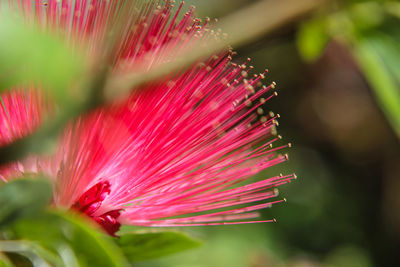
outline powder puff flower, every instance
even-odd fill
[[[56,153],[50,157],[33,155],[21,161],[8,164],[0,169],[0,179],[6,182],[10,179],[28,173],[44,173],[52,178],[54,192],[53,201],[56,206],[69,208],[84,213],[102,226],[109,234],[114,235],[122,224],[145,226],[188,226],[264,222],[255,220],[259,215],[258,211],[282,200],[276,200],[277,192],[274,188],[290,181],[295,175],[280,175],[255,182],[245,182],[252,176],[269,167],[285,161],[287,157],[276,152],[288,146],[275,147],[271,145],[280,138],[275,133],[276,116],[271,113],[263,116],[262,104],[274,95],[274,84],[267,86],[260,85],[265,74],[250,76],[248,62],[240,65],[231,62],[231,52],[225,52],[177,73],[162,81],[148,84],[143,88],[130,94],[127,98],[99,107],[70,123],[61,136]],[[178,54],[180,49],[188,46],[192,40],[205,40],[218,37],[218,31],[214,32],[208,20],[202,21],[195,18],[192,7],[178,19],[182,11],[182,3],[174,13],[170,0],[138,5],[120,40],[114,56],[113,71],[132,72],[140,66],[142,71],[165,62],[175,54],[166,48],[173,46]],[[101,54],[101,43],[109,26],[126,1],[77,0],[73,1],[63,0],[15,0],[9,2],[13,8],[23,13],[27,21],[36,21],[45,30],[58,33],[69,46],[85,46],[90,58]],[[0,117],[0,145],[8,144],[34,131],[51,109],[47,99],[34,87],[17,88],[1,94]],[[255,146],[265,140],[261,146]]]

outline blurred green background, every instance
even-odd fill
[[[294,146],[289,152],[290,161],[258,175],[262,177],[272,174],[297,172],[299,180],[280,188],[281,197],[287,197],[287,203],[279,204],[265,211],[264,218],[277,218],[277,223],[230,226],[187,228],[183,230],[206,241],[203,247],[158,260],[143,262],[135,266],[175,266],[179,267],[222,266],[247,266],[251,267],[274,266],[308,267],[329,266],[358,267],[381,266],[400,266],[399,254],[400,244],[400,164],[399,127],[400,41],[400,4],[396,1],[329,1],[316,11],[304,15],[269,34],[243,47],[235,48],[239,55],[233,60],[240,62],[250,57],[257,73],[269,68],[268,80],[277,82],[279,96],[265,104],[266,111],[271,110],[281,115],[279,130],[285,142],[292,142]],[[196,5],[198,15],[202,18],[207,16],[220,18],[258,1],[242,0],[190,0],[185,3]]]

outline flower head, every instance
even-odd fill
[[[219,54],[161,81],[148,84],[141,90],[133,92],[126,98],[98,108],[70,123],[60,138],[58,149],[53,156],[30,156],[25,160],[3,166],[0,171],[0,178],[5,181],[25,173],[45,173],[54,180],[54,204],[84,213],[100,224],[107,232],[113,235],[123,223],[144,226],[181,226],[210,225],[258,222],[258,211],[282,200],[276,200],[277,192],[274,188],[293,179],[294,175],[280,175],[251,183],[245,182],[256,173],[286,160],[287,156],[275,153],[286,146],[272,147],[273,143],[280,138],[275,133],[276,116],[272,113],[264,115],[262,107],[265,101],[274,96],[274,83],[268,86],[261,85],[264,74],[250,76],[248,62],[240,65],[231,62],[231,52]],[[204,22],[194,17],[192,7],[178,20],[178,14],[182,12],[182,3],[174,14],[171,1],[161,1],[157,4],[146,3],[138,7],[130,22],[123,31],[123,38],[118,41],[113,68],[115,72],[132,72],[139,68],[149,70],[156,65],[167,62],[181,48],[190,45],[190,41],[217,37],[218,31],[214,32],[208,20]],[[15,8],[23,11],[28,21],[35,20],[47,30],[59,32],[70,46],[85,45],[92,57],[102,53],[100,45],[109,26],[126,1],[104,1],[96,0],[58,1],[23,0],[11,2]],[[1,94],[2,104],[0,108],[0,144],[5,144],[27,135],[40,125],[42,119],[50,110],[48,102],[40,92],[34,88],[15,89]],[[255,146],[266,139],[262,146]]]

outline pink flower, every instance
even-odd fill
[[[29,173],[45,173],[54,180],[54,205],[80,211],[99,223],[109,234],[114,235],[122,224],[145,226],[188,226],[264,222],[255,220],[259,215],[258,211],[282,200],[276,200],[277,192],[274,188],[293,179],[294,175],[280,175],[255,182],[242,184],[256,173],[286,160],[287,156],[275,153],[288,145],[277,147],[271,145],[280,138],[275,133],[275,115],[260,116],[262,104],[274,95],[274,84],[261,87],[262,74],[248,78],[249,66],[231,63],[231,53],[226,52],[168,78],[165,82],[152,83],[125,99],[100,107],[70,123],[60,138],[58,150],[52,157],[31,155],[26,159],[1,167],[0,174],[3,181]],[[176,15],[182,10],[182,3],[174,15],[170,1],[161,1],[160,6],[150,3],[142,6],[125,30],[125,38],[121,39],[115,58],[114,71],[130,72],[139,66],[146,69],[167,61],[175,54],[166,48],[173,44],[177,49],[189,44],[188,40],[214,38],[218,33],[212,31],[209,21],[202,22],[194,17],[192,8],[179,20]],[[44,29],[58,32],[71,47],[85,44],[91,57],[101,54],[100,46],[107,28],[111,24],[123,1],[78,0],[74,1],[33,1],[10,1],[15,9],[23,11],[27,21],[37,20]],[[39,126],[44,115],[48,114],[51,106],[36,88],[16,88],[11,91],[1,94],[2,104],[0,108],[0,146],[9,143],[30,133]],[[260,146],[253,148],[262,140],[269,140]]]

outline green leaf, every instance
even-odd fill
[[[18,266],[31,266],[32,264],[35,266],[50,266],[49,263],[53,266],[60,266],[62,263],[61,258],[49,251],[40,246],[36,243],[23,240],[19,241],[10,241],[6,240],[4,241],[0,241],[0,251],[3,251],[7,256],[9,260]]]
[[[10,265],[12,266],[25,267],[32,267],[33,265],[31,261],[24,255],[23,255],[16,253],[12,253],[6,252],[5,254],[10,262],[14,265]],[[43,266],[46,267],[48,266]]]
[[[400,45],[394,40],[387,36],[376,33],[376,34],[365,36],[355,43],[354,54],[359,64],[377,99],[378,103],[381,107],[388,120],[399,137],[400,137],[400,51]]]
[[[16,238],[37,242],[40,246],[60,256],[66,266],[71,266],[75,265],[84,266],[129,266],[127,261],[110,236],[104,234],[97,230],[93,222],[87,219],[77,215],[58,211],[49,211],[42,216],[32,219],[19,221],[14,225],[13,230]]]
[[[122,235],[117,241],[117,243],[125,254],[128,259],[132,262],[147,260],[156,258],[179,252],[189,249],[197,247],[201,245],[199,241],[194,239],[183,233],[175,231],[166,231],[162,232],[136,232]]]
[[[385,10],[385,11],[394,16],[398,18],[400,18],[400,3],[393,1],[388,1],[390,2],[385,2],[383,6]]]
[[[66,47],[62,41],[54,36],[44,33],[34,26],[25,26],[19,20],[12,18],[3,11],[0,15],[0,91],[5,90],[9,90],[13,86],[29,84],[34,84],[50,91],[55,98],[61,103],[67,103],[71,102],[73,98],[80,97],[76,94],[83,92],[74,92],[71,88],[71,83],[76,81],[84,69],[84,65],[81,56],[76,55]]]
[[[382,3],[379,3],[375,1],[370,1],[366,2],[353,4],[348,11],[351,18],[357,28],[365,30],[379,26],[384,20],[385,15]]]
[[[330,39],[326,29],[326,20],[317,18],[319,19],[314,19],[303,24],[298,33],[297,40],[297,45],[301,56],[307,61],[311,62],[316,60],[322,53],[327,44]]]
[[[52,194],[51,186],[48,180],[42,179],[16,179],[0,186],[0,228],[8,225],[18,219],[35,215],[42,210],[48,204]]]
[[[6,256],[0,252],[0,267],[12,267],[14,266]]]

